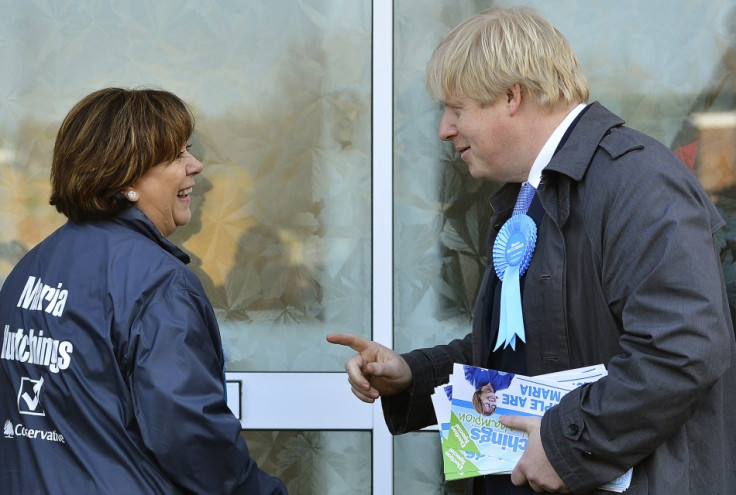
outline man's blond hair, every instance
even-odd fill
[[[587,102],[589,95],[589,87],[573,51],[565,37],[548,21],[535,10],[527,7],[508,8],[492,8],[479,13],[460,24],[445,38],[435,50],[427,66],[426,85],[428,93],[434,100],[444,104],[451,96],[464,95],[482,105],[490,104],[506,94],[516,82],[541,107],[550,107],[563,100],[570,104]]]

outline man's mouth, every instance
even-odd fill
[[[191,193],[193,188],[191,187],[180,190],[177,194],[177,197],[181,198],[188,197]]]

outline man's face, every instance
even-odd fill
[[[524,166],[517,142],[515,128],[507,99],[502,97],[492,104],[482,106],[464,95],[456,95],[448,98],[440,125],[439,134],[442,139],[451,142],[463,161],[468,165],[470,173],[474,178],[500,182],[524,182],[527,178],[530,165]]]
[[[490,415],[495,411],[496,407],[496,401],[497,399],[494,391],[490,384],[486,384],[481,388],[480,399],[481,404],[485,415]]]

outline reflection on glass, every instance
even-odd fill
[[[282,479],[290,493],[302,495],[368,495],[372,494],[371,455],[371,433],[362,431],[246,431],[241,434],[246,440],[251,454],[259,466],[267,472]],[[419,492],[395,492],[399,493],[421,493]]]

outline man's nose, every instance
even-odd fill
[[[451,140],[457,135],[457,131],[455,123],[455,118],[453,114],[446,108],[440,122],[439,131],[439,135],[441,139],[446,141]]]

